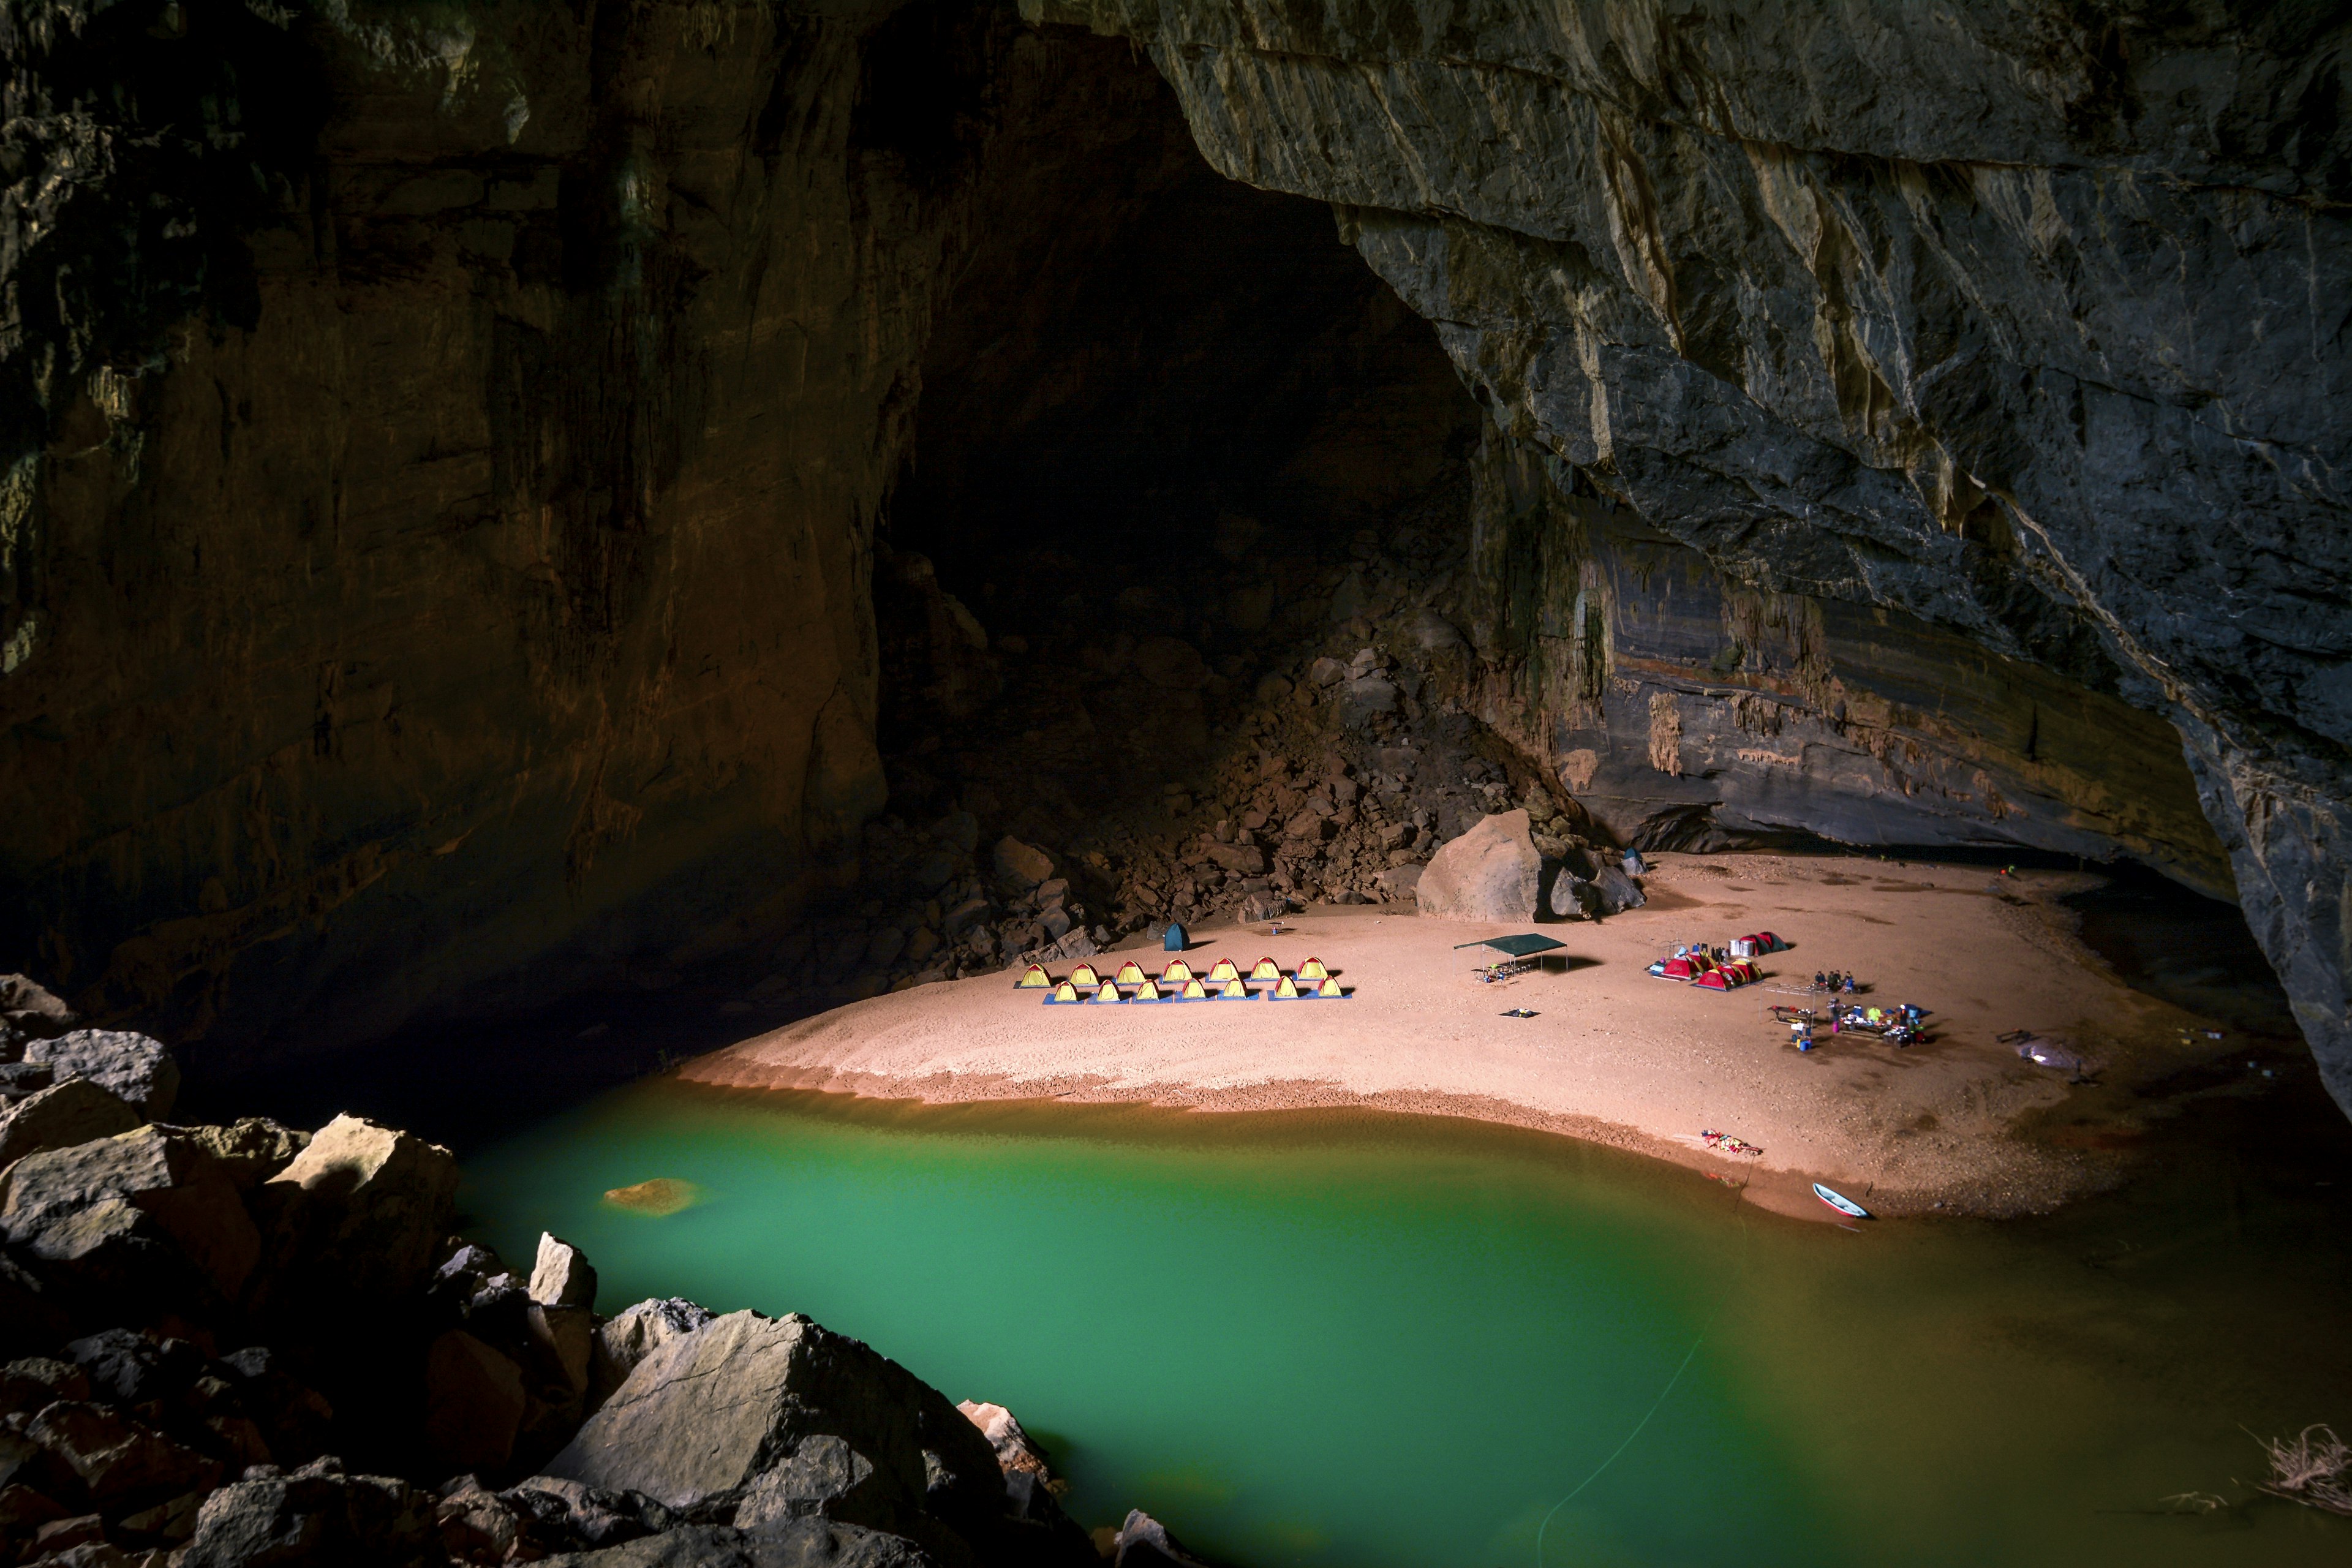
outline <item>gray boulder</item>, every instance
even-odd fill
[[[764,1473],[789,1465],[806,1441],[822,1436],[839,1438],[875,1470],[859,1493],[869,1518],[904,1519],[921,1511],[927,1479],[918,1380],[861,1342],[832,1332],[797,1314],[776,1320],[740,1310],[715,1320],[647,1354],[544,1470],[550,1475],[610,1489],[639,1491],[675,1510],[711,1510],[739,1503]]]
[[[99,1083],[138,1110],[145,1120],[159,1121],[169,1116],[182,1081],[179,1068],[166,1047],[152,1037],[137,1033],[77,1029],[52,1039],[29,1041],[25,1047],[24,1061],[49,1066],[58,1080],[78,1076]]]
[[[1140,1510],[1131,1510],[1116,1535],[1113,1568],[1201,1568],[1202,1561],[1181,1547],[1160,1522]]]
[[[1413,891],[1421,914],[1435,918],[1468,921],[1511,922],[1531,921],[1537,910],[1543,861],[1532,843],[1529,814],[1521,809],[1490,816],[1440,847],[1423,869]]]
[[[199,1511],[194,1534],[174,1559],[175,1568],[403,1568],[426,1561],[439,1561],[434,1496],[395,1478],[343,1475],[330,1458],[287,1475],[252,1476],[212,1492]]]
[[[1378,715],[1395,712],[1401,700],[1398,686],[1381,675],[1374,673],[1351,678],[1341,687],[1338,707],[1338,715],[1342,725],[1349,728],[1363,728]]]
[[[563,1554],[544,1559],[545,1568],[939,1568],[939,1561],[908,1540],[887,1533],[813,1519],[797,1519],[757,1531],[714,1526],[688,1526],[592,1552]]]
[[[71,1079],[33,1094],[0,1114],[0,1170],[27,1155],[47,1150],[65,1148],[131,1131],[142,1123],[140,1113],[110,1090],[93,1079]]]
[[[1646,895],[1638,883],[1619,868],[1603,864],[1591,880],[1599,894],[1602,913],[1613,915],[1646,904]]]
[[[0,1237],[37,1265],[47,1265],[83,1286],[104,1292],[156,1282],[157,1252],[174,1253],[224,1297],[234,1298],[244,1286],[259,1253],[260,1239],[232,1183],[203,1145],[177,1131],[148,1126],[110,1138],[28,1155],[0,1173]]]
[[[543,1232],[539,1243],[529,1293],[533,1301],[546,1308],[593,1308],[597,1289],[597,1275],[580,1248]]]

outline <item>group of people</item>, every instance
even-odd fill
[[[1825,973],[1817,971],[1813,978],[1813,989],[1850,994],[1856,993],[1856,983],[1853,975],[1834,971]]]
[[[1904,1048],[1921,1038],[1924,1026],[1924,1010],[1907,1002],[1892,1007],[1850,1005],[1832,1001],[1828,1009],[1828,1027],[1832,1035],[1853,1028],[1876,1033],[1881,1038]],[[1808,1012],[1788,1019],[1793,1042],[1801,1051],[1811,1051],[1814,1046],[1812,1016]],[[1817,981],[1818,984],[1834,982],[1842,977],[1832,973]],[[1852,990],[1852,976],[1844,975],[1846,989]]]

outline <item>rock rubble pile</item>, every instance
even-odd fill
[[[596,1271],[577,1247],[543,1235],[528,1271],[451,1234],[457,1173],[449,1151],[349,1114],[310,1134],[259,1119],[201,1127],[166,1122],[177,1078],[169,1051],[145,1036],[69,1031],[69,1014],[11,1009],[6,1065],[50,1069],[10,1077],[0,1141],[0,1563],[72,1568],[395,1568],[534,1562],[600,1567],[949,1568],[1096,1563],[1098,1546],[1060,1508],[1061,1484],[1009,1411],[954,1403],[871,1348],[797,1315],[715,1314],[686,1300],[654,1300],[599,1316]],[[1100,1542],[1118,1563],[1191,1562],[1139,1513]]]

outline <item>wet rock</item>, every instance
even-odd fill
[[[490,1469],[504,1465],[511,1454],[524,1416],[526,1402],[521,1370],[512,1359],[463,1330],[451,1330],[437,1337],[428,1349],[425,1363],[424,1438],[440,1466],[464,1470]]]
[[[136,1129],[143,1120],[138,1111],[111,1091],[93,1079],[75,1078],[34,1093],[0,1114],[0,1170],[27,1154],[110,1137]]]
[[[180,1087],[180,1071],[166,1047],[142,1034],[78,1029],[47,1040],[28,1041],[24,1052],[24,1061],[49,1066],[57,1079],[79,1077],[93,1080],[120,1097],[151,1121],[168,1117]]]
[[[232,1184],[205,1149],[184,1134],[148,1125],[111,1138],[29,1155],[0,1173],[0,1235],[29,1258],[58,1270],[87,1293],[158,1287],[161,1249],[174,1255],[225,1298],[240,1292],[259,1254],[260,1239]]]
[[[272,1293],[329,1293],[380,1301],[404,1298],[421,1284],[437,1245],[449,1229],[458,1173],[448,1150],[360,1118],[343,1114],[320,1131],[296,1158],[260,1188],[278,1212],[271,1242]]]
[[[1415,885],[1414,893],[1421,915],[1450,920],[1507,922],[1531,920],[1536,912],[1542,863],[1530,837],[1528,814],[1522,809],[1488,816],[1470,830],[1439,847]]]

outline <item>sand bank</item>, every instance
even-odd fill
[[[2105,1077],[2144,1078],[2221,1051],[2195,1018],[2126,987],[2075,940],[2057,897],[2086,882],[2063,872],[2000,877],[1982,867],[1744,855],[1660,857],[1648,907],[1604,921],[1540,927],[1566,944],[1567,965],[1489,985],[1454,944],[1530,928],[1424,921],[1405,907],[1318,907],[1270,938],[1264,926],[1197,930],[1189,962],[1322,959],[1353,991],[1348,1001],[1049,1007],[1001,974],[918,987],[833,1010],[688,1062],[682,1077],[719,1087],[812,1089],[937,1101],[1022,1098],[1160,1103],[1217,1111],[1351,1104],[1502,1121],[1610,1143],[1684,1163],[1745,1187],[1750,1200],[1781,1212],[1827,1218],[1809,1183],[1824,1180],[1885,1215],[1933,1210],[2003,1214],[2042,1209],[2115,1179],[2143,1110],[2110,1089],[2085,1089],[2021,1060],[1995,1036],[2021,1026],[2069,1037],[2106,1062]],[[1931,1039],[1904,1051],[1854,1036],[1828,1037],[1803,1054],[1766,1010],[1822,969],[1853,970],[1869,985],[1864,1003],[1914,1002],[1930,1011]],[[1652,978],[1645,966],[1676,942],[1725,941],[1764,927],[1794,945],[1764,962],[1767,984],[1722,994]],[[1760,1159],[1717,1155],[1699,1144],[1704,1129],[1723,1130],[1763,1149]]]

